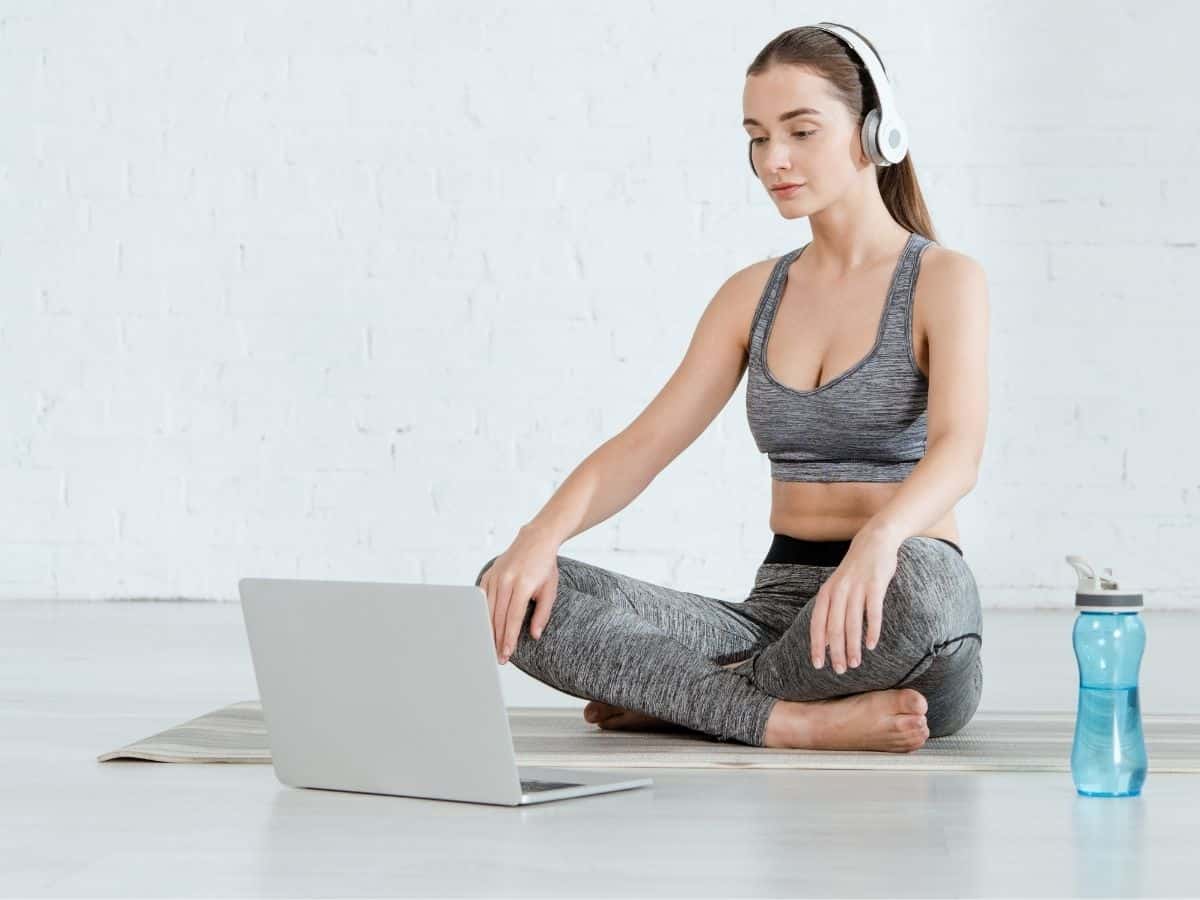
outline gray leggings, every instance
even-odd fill
[[[896,572],[886,590],[878,645],[870,651],[863,640],[860,665],[837,675],[827,654],[823,668],[813,667],[809,638],[812,598],[837,565],[766,561],[759,566],[749,596],[738,602],[665,587],[560,555],[558,592],[541,637],[533,639],[528,629],[536,603],[530,603],[509,661],[530,676],[568,694],[639,712],[727,741],[761,747],[770,711],[778,700],[809,701],[898,687],[914,688],[925,696],[930,738],[952,734],[964,726],[976,711],[982,691],[982,612],[975,578],[960,553],[939,539],[913,535],[899,546]],[[495,557],[486,562],[474,581],[477,586]],[[730,669],[721,665],[741,661]]]

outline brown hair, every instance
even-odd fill
[[[834,94],[850,111],[860,131],[865,112],[880,105],[868,72],[847,43],[815,26],[801,26],[783,32],[768,43],[756,56],[746,72],[746,76],[759,75],[774,65],[793,65],[805,67],[826,78],[830,83]],[[898,224],[931,240],[937,241],[909,152],[899,164],[877,167],[877,184],[887,209]],[[860,34],[860,38],[874,51],[874,45]]]

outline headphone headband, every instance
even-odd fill
[[[874,88],[879,105],[876,109],[870,110],[864,118],[863,129],[864,150],[876,165],[885,166],[899,163],[906,156],[908,144],[907,127],[899,115],[891,85],[881,60],[862,37],[851,28],[830,22],[819,22],[814,26],[846,42],[856,54],[866,70]]]
[[[881,60],[860,34],[849,27],[830,22],[820,22],[813,26],[845,42],[861,62],[874,88],[879,106],[867,111],[863,119],[860,137],[864,151],[874,165],[884,167],[899,163],[906,157],[908,148],[908,128],[898,112],[893,90]],[[754,171],[752,155],[753,145],[751,141],[751,167]]]

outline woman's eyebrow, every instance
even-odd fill
[[[816,109],[807,107],[801,107],[781,114],[778,119],[781,123],[797,116],[805,115],[820,116],[820,111]],[[752,118],[748,117],[743,120],[743,125],[754,125],[762,128],[761,123]]]

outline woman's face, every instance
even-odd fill
[[[752,142],[751,157],[759,179],[786,219],[807,216],[831,203],[849,189],[871,163],[862,150],[858,124],[852,120],[849,110],[828,91],[829,83],[824,77],[794,65],[774,65],[761,74],[747,77],[743,94],[744,126]],[[799,189],[782,193],[770,190],[775,184],[792,183],[803,185]]]

